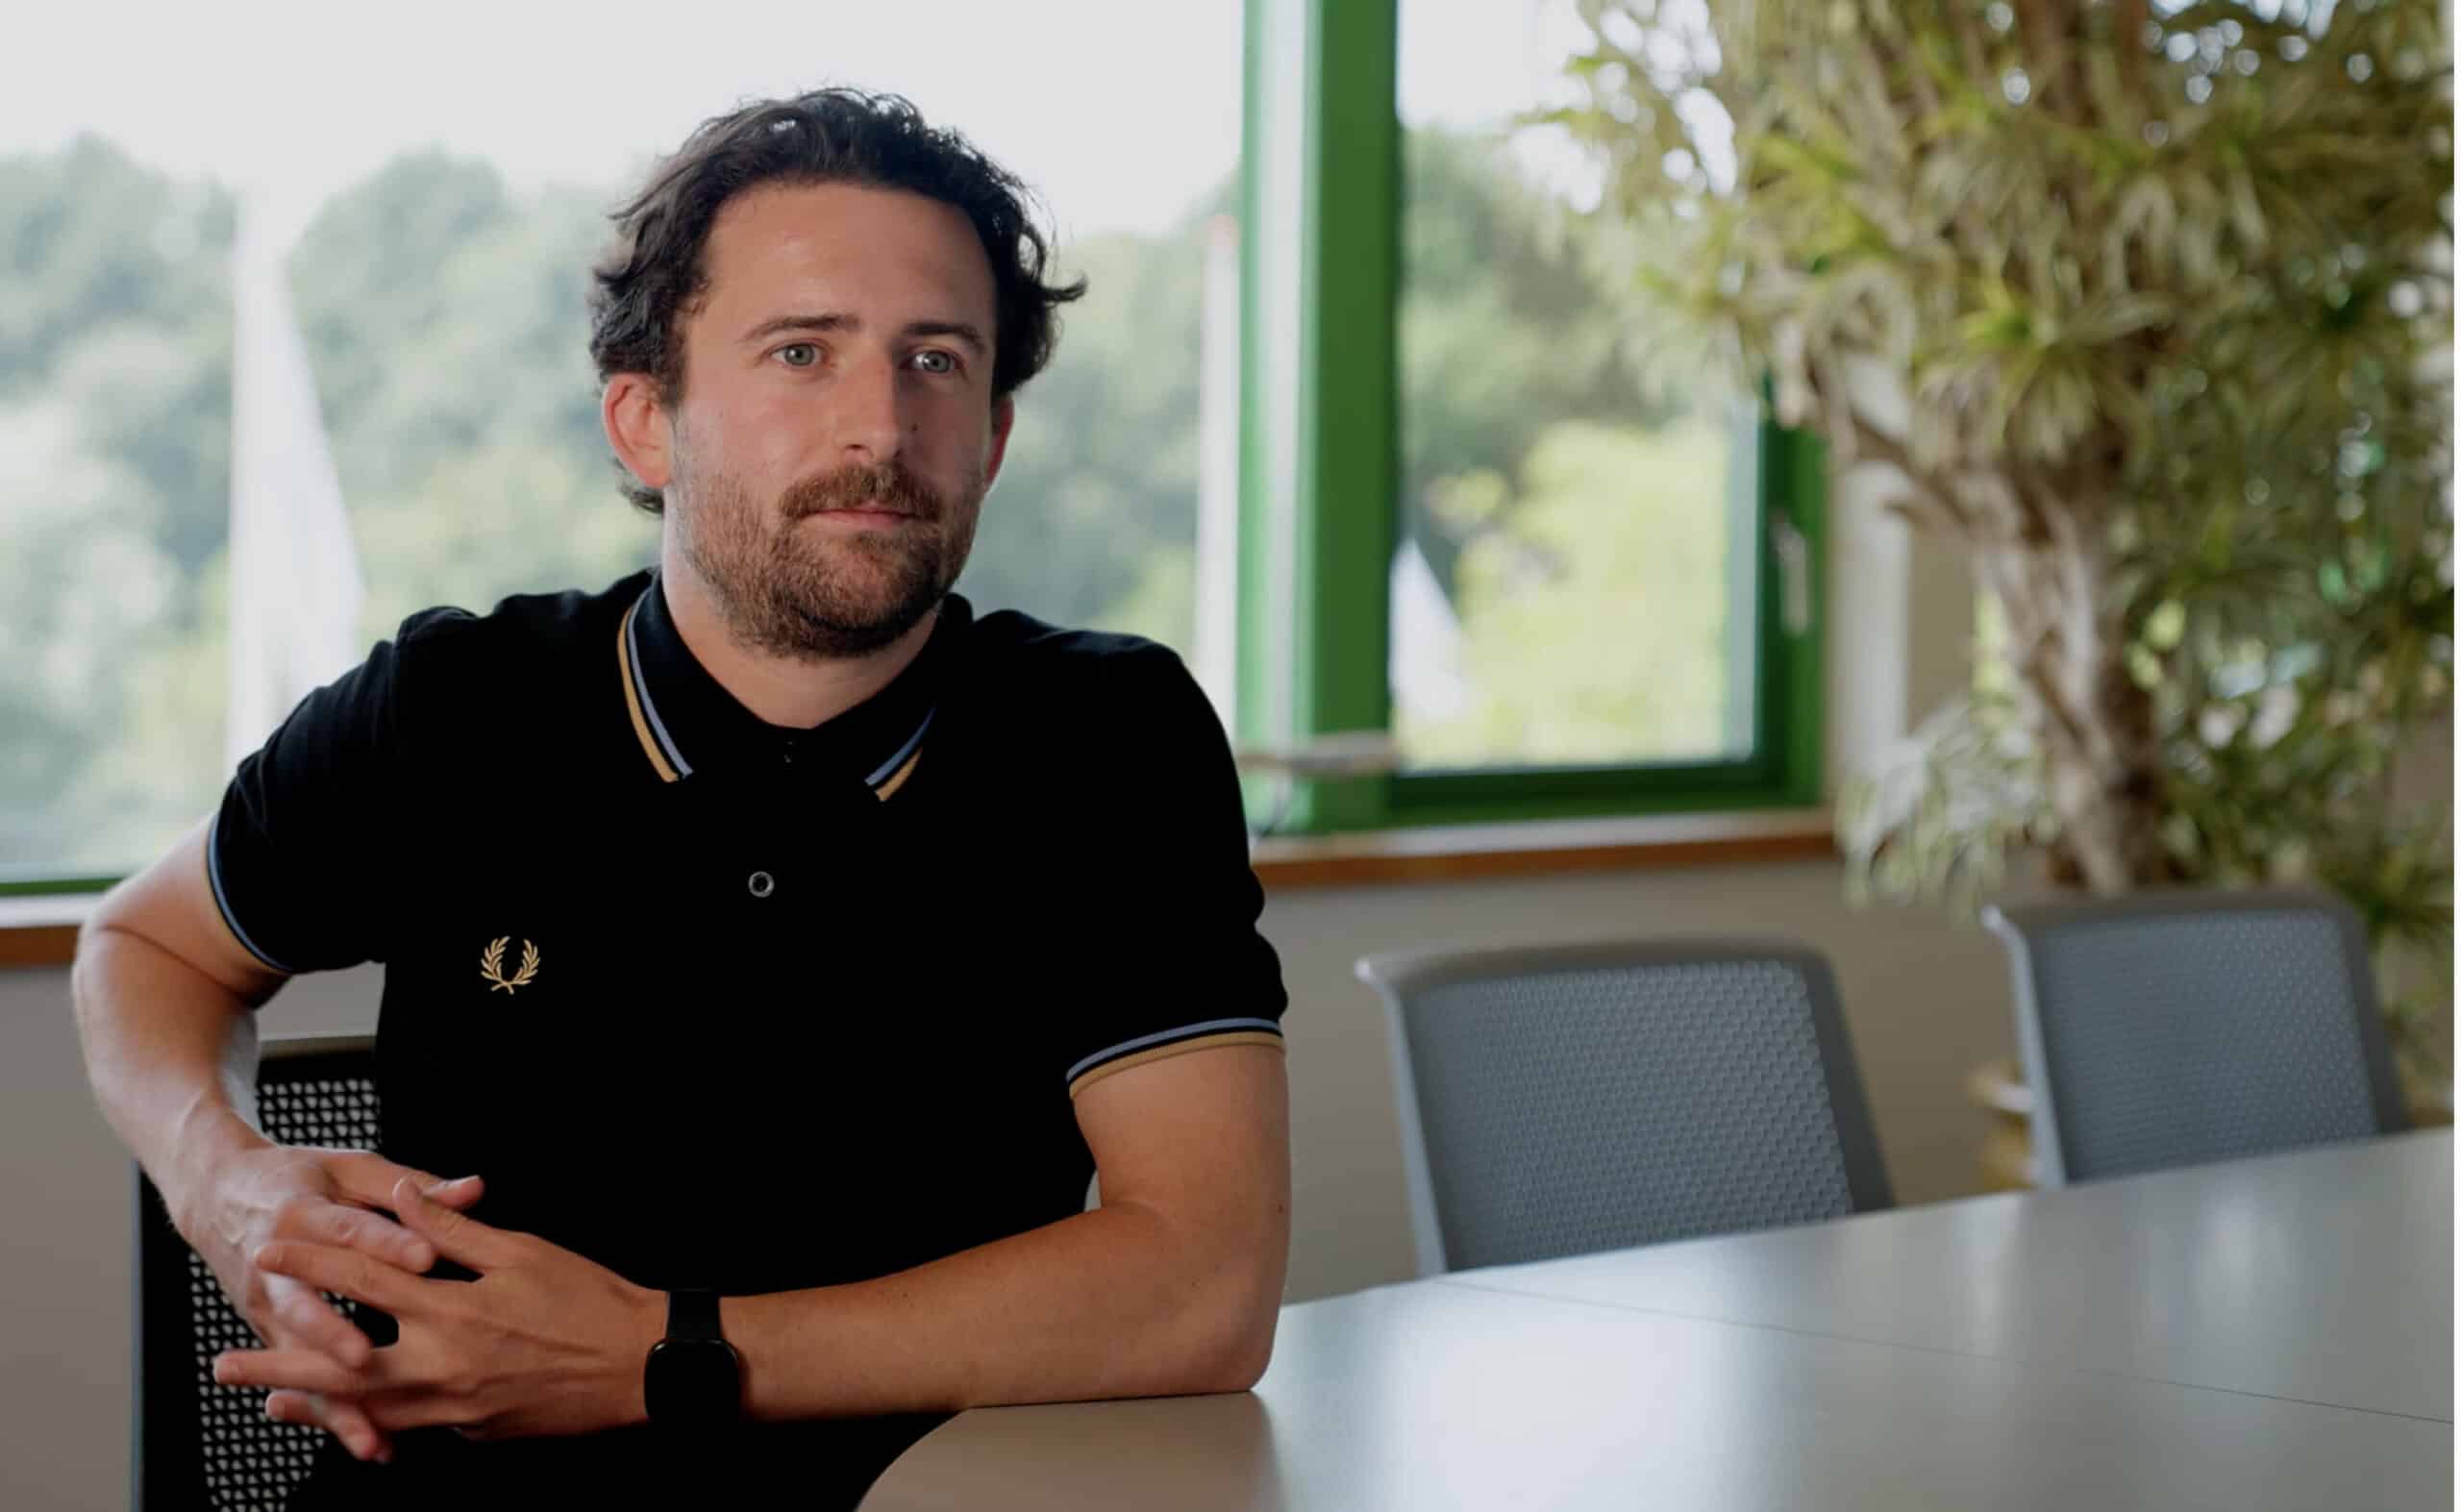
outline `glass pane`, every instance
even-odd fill
[[[749,99],[840,82],[902,93],[1037,187],[1056,226],[1060,277],[1089,276],[1087,298],[1064,309],[1056,360],[1020,394],[1017,425],[960,589],[983,611],[1010,606],[1065,624],[1144,632],[1175,646],[1227,696],[1230,485],[1220,473],[1235,460],[1235,187],[1240,137],[1240,7],[1154,7],[1135,0],[790,9],[737,0],[701,7],[685,28],[657,4],[602,5],[584,29],[551,12],[487,7],[485,49],[467,46],[480,16],[327,41],[340,54],[382,49],[383,70],[311,68],[200,12],[162,12],[133,53],[112,8],[64,11],[47,62],[0,104],[0,880],[120,873],[145,862],[214,803],[233,763],[289,705],[258,716],[233,684],[233,638],[263,632],[275,658],[316,618],[277,586],[242,594],[259,618],[232,616],[235,474],[273,468],[299,490],[338,493],[340,528],[318,534],[295,511],[264,526],[334,622],[316,641],[349,648],[306,685],[340,670],[414,609],[446,602],[484,610],[505,593],[603,585],[654,558],[658,526],[625,503],[601,428],[582,296],[609,212],[699,122]],[[278,267],[256,287],[287,304],[298,353],[235,334],[235,267]],[[245,386],[293,420],[299,444],[259,449],[235,442],[234,364],[277,376]],[[1103,46],[1054,48],[1053,37],[1101,37]],[[1120,68],[1116,60],[1165,57],[1169,68]],[[658,67],[641,68],[643,37],[657,37]]]
[[[1644,375],[1634,328],[1582,214],[1598,203],[1596,173],[1558,133],[1509,127],[1512,113],[1560,100],[1559,68],[1585,37],[1567,0],[1478,7],[1402,0],[1399,64],[1405,182],[1400,314],[1402,500],[1391,589],[1394,732],[1408,769],[1448,770],[1708,762],[1750,757],[1754,738],[1756,445],[1749,409],[1730,394],[1688,390]]]

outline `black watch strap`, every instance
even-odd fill
[[[723,1340],[719,1295],[711,1290],[687,1289],[670,1291],[666,1331],[667,1338],[692,1340]]]
[[[718,1294],[708,1289],[670,1291],[666,1335],[651,1348],[644,1363],[643,1404],[650,1422],[665,1432],[688,1435],[719,1432],[743,1420],[743,1367],[739,1353],[723,1336]]]

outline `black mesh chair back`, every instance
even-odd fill
[[[2407,1127],[2379,1014],[2363,929],[2353,910],[2331,895],[2304,889],[2154,891],[2112,899],[1986,908],[1983,918],[2011,953],[2020,1050],[2031,1092],[2035,1181],[2050,1186],[2398,1130]]]
[[[1818,954],[1783,944],[1747,942],[1613,943],[1368,957],[1356,970],[1384,996],[1420,1276],[1840,1217],[1893,1205],[1828,967]]]
[[[254,1331],[229,1303],[211,1272],[176,1230],[157,1188],[137,1169],[134,1506],[139,1512],[278,1512],[309,1470],[324,1431],[265,1419],[262,1389],[221,1386],[211,1380],[211,1360],[224,1350],[260,1347]],[[375,1149],[379,1130],[373,1035],[312,1035],[271,1038],[261,1045],[258,1088],[260,1126],[268,1137],[286,1145]]]

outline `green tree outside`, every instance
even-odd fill
[[[120,872],[154,854],[215,802],[222,783],[235,205],[219,186],[166,177],[90,135],[56,153],[0,161],[0,880]],[[1483,141],[1413,133],[1405,328],[1405,518],[1459,614],[1476,706],[1443,727],[1407,726],[1412,749],[1460,762],[1647,758],[1698,753],[1720,727],[1722,589],[1721,452],[1683,402],[1644,389],[1596,312],[1601,293],[1558,214]],[[585,349],[584,279],[617,193],[583,186],[515,195],[489,163],[426,150],[402,156],[330,202],[304,234],[287,266],[368,590],[360,635],[371,644],[417,608],[448,603],[484,610],[505,594],[603,584],[653,559],[658,527],[620,496]],[[1213,186],[1165,235],[1095,236],[1058,249],[1062,275],[1089,277],[1089,297],[1066,309],[1056,361],[1019,394],[1019,421],[961,589],[982,609],[1016,607],[1056,622],[1134,632],[1192,651],[1202,285],[1207,223],[1236,207],[1236,180]]]

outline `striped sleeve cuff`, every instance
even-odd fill
[[[1285,1048],[1278,1022],[1264,1018],[1228,1018],[1194,1024],[1133,1038],[1088,1055],[1067,1070],[1068,1094],[1074,1098],[1095,1082],[1131,1067],[1190,1052],[1241,1044],[1258,1044]]]
[[[297,975],[294,969],[281,963],[261,948],[239,923],[230,905],[223,878],[219,844],[220,819],[219,815],[208,829],[207,870],[211,893],[222,919],[234,936],[253,956],[269,969],[286,975]]]

